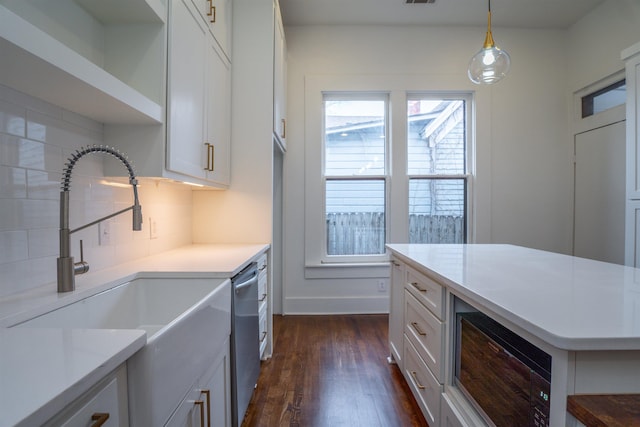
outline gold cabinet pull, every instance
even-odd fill
[[[268,332],[264,331],[263,330],[262,335],[260,339],[260,343],[262,343],[265,339],[267,335],[267,333]]]
[[[201,393],[205,395],[206,401],[207,425],[207,427],[211,427],[211,394],[209,389],[203,389],[202,388]]]
[[[412,282],[411,285],[420,292],[426,293],[428,289],[420,287],[420,285],[416,282]]]
[[[201,400],[196,400],[194,403],[194,405],[199,407],[200,417],[200,425],[201,427],[205,427],[204,424],[204,402]]]
[[[281,134],[281,138],[286,138],[286,120],[287,119],[283,118],[281,120],[281,127],[282,131]]]
[[[205,142],[205,146],[207,147],[207,158],[206,165],[204,169],[207,171],[209,171],[213,172],[215,169],[215,160],[214,145],[209,143]]]
[[[418,334],[422,336],[426,336],[427,335],[426,332],[422,331],[417,322],[411,322],[412,327],[415,329]]]
[[[213,0],[208,0],[209,2],[209,11],[206,15],[211,17],[210,21],[211,23],[215,23],[216,21],[216,8],[213,4]]]
[[[259,299],[259,303],[260,302],[266,301],[265,300],[267,296],[266,292],[265,294],[264,292],[261,299]]]
[[[106,422],[109,418],[109,413],[94,413],[91,418],[92,422],[93,420],[95,422],[90,426],[93,427],[99,427],[106,423]]]
[[[417,377],[417,372],[415,371],[411,371],[411,374],[415,382],[418,389],[423,390],[425,389],[425,386],[421,385]]]

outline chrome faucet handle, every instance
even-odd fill
[[[81,260],[78,262],[74,263],[74,275],[87,273],[89,270],[89,263],[84,260],[83,247],[83,240],[80,240],[80,256]]]

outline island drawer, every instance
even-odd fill
[[[444,375],[443,352],[444,348],[443,342],[444,338],[444,324],[438,319],[428,310],[409,292],[405,290],[405,324],[404,331],[406,336],[412,343],[415,347],[417,352],[439,382],[442,382]]]
[[[440,400],[443,389],[443,387],[432,374],[428,367],[424,363],[418,354],[415,347],[409,340],[404,339],[405,369],[404,376],[418,403],[421,408],[427,422],[431,426],[438,426],[440,422]]]
[[[424,274],[409,266],[407,266],[407,276],[405,288],[412,294],[438,318],[442,320],[444,317],[444,288],[439,284]]]

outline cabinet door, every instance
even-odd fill
[[[198,389],[192,389],[189,393],[183,400],[165,425],[165,427],[198,427],[205,425],[206,419],[206,403]]]
[[[231,424],[231,415],[230,410],[231,406],[230,373],[230,361],[229,342],[227,339],[222,347],[226,349],[220,352],[214,361],[211,368],[205,374],[201,383],[201,387],[200,391],[204,400],[208,405],[206,408],[210,423],[206,423],[212,427],[229,427]]]
[[[189,0],[172,0],[169,31],[168,103],[167,144],[167,169],[198,178],[206,178],[204,163],[206,149],[204,145],[205,135],[204,119],[205,115],[206,78],[207,40],[207,30],[197,12],[188,4]]]
[[[205,425],[213,427],[230,427],[231,423],[230,402],[231,393],[230,386],[230,361],[229,338],[219,347],[222,349],[212,361],[211,367],[200,377],[165,425],[165,427],[199,427]]]
[[[206,138],[205,142],[207,153],[207,180],[228,185],[230,180],[230,128],[231,124],[230,109],[230,97],[231,77],[230,66],[223,54],[219,52],[213,40],[208,39],[206,79],[207,77],[206,116]]]
[[[212,16],[210,16],[210,28],[214,36],[227,58],[231,59],[231,40],[232,6],[231,0],[209,0],[212,5]]]
[[[389,340],[391,356],[393,357],[401,370],[403,369],[402,359],[403,353],[404,309],[404,299],[405,271],[404,264],[393,258],[392,260],[389,320]]]
[[[286,44],[283,26],[278,4],[276,1],[275,6],[274,50],[274,119],[273,128],[274,134],[284,148],[286,149]]]

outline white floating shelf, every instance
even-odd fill
[[[159,3],[158,0],[111,0],[107,1],[103,0],[73,0],[102,22],[107,23],[165,23],[166,7]]]
[[[104,123],[140,124],[163,123],[163,107],[151,100],[95,64],[6,8],[0,5],[0,83],[69,110]],[[81,0],[80,2],[95,3],[91,0]]]

